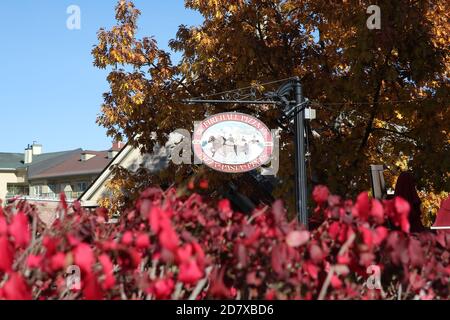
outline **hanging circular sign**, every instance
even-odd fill
[[[193,147],[195,155],[205,164],[215,170],[225,172],[232,173],[247,172],[266,164],[271,158],[273,151],[273,138],[271,132],[265,124],[255,117],[241,113],[232,112],[213,115],[196,125],[193,138]]]

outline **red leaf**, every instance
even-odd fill
[[[127,245],[125,246],[130,246],[133,242],[133,233],[130,231],[126,231],[123,235],[121,240],[122,244]]]
[[[169,228],[165,228],[159,235],[159,240],[162,247],[166,249],[171,251],[175,251],[177,248],[179,244],[179,237],[171,227]]]
[[[382,226],[380,226],[376,228],[373,234],[373,243],[377,246],[378,246],[387,238],[388,234],[388,229]]]
[[[408,215],[410,210],[410,204],[405,200],[401,197],[396,197],[394,202],[396,210],[400,215]]]
[[[158,207],[152,207],[149,214],[149,223],[152,231],[157,234],[160,230],[161,226],[160,222],[161,218],[161,209]]]
[[[354,215],[358,217],[362,221],[367,221],[369,215],[370,205],[369,197],[368,192],[363,192],[358,195],[357,200],[354,207],[352,211]]]
[[[205,254],[202,248],[197,242],[193,242],[192,245],[194,249],[196,255],[197,261],[197,263],[200,268],[204,268],[205,264]]]
[[[286,243],[291,247],[298,247],[303,245],[308,242],[310,237],[310,233],[307,231],[291,231],[286,237]]]
[[[320,185],[319,185],[315,187],[312,194],[313,198],[313,199],[317,204],[321,204],[327,202],[328,200],[329,194],[330,196],[329,190],[326,186]]]
[[[76,265],[80,267],[80,269],[87,273],[88,274],[92,273],[92,267],[95,261],[95,260],[92,248],[87,244],[85,243],[80,243],[74,250],[74,260]]]
[[[339,222],[334,221],[334,222],[331,223],[328,229],[328,233],[331,239],[336,240],[341,230],[341,227]]]
[[[408,250],[409,253],[411,266],[415,267],[419,267],[423,265],[425,261],[425,257],[420,241],[419,241],[415,239],[410,239]]]
[[[363,243],[369,247],[369,249],[372,248],[373,242],[372,231],[366,227],[360,226],[359,229],[360,233],[361,231]]]
[[[180,262],[188,262],[192,256],[192,247],[190,244],[186,244],[186,245],[177,249],[177,256]]]
[[[375,257],[373,253],[369,252],[363,252],[365,253],[361,253],[360,258],[360,264],[366,267],[370,266],[370,265],[374,264],[374,261]]]
[[[194,284],[198,281],[203,277],[203,273],[198,266],[195,260],[191,260],[188,262],[182,263],[180,267],[178,278],[181,282],[188,284]]]
[[[395,207],[397,213],[395,217],[394,216],[394,221],[396,225],[401,227],[402,231],[409,233],[410,227],[409,221],[408,218],[410,210],[410,206],[408,202],[402,198],[400,197],[396,197],[394,201]]]
[[[175,284],[173,280],[169,278],[165,279],[157,280],[154,284],[152,288],[149,293],[153,293],[155,295],[156,299],[166,299],[170,298],[171,295],[175,286]]]
[[[276,224],[279,225],[286,220],[286,213],[284,208],[283,203],[281,200],[277,200],[273,203],[272,208],[272,213],[274,217],[275,221]]]
[[[104,282],[103,280],[102,286],[104,290],[108,290],[114,287],[115,283],[114,270],[113,264],[111,260],[107,254],[103,254],[99,256],[99,261],[102,266],[105,277]]]
[[[31,240],[31,235],[27,216],[22,212],[20,212],[13,216],[12,221],[9,227],[9,232],[14,239],[17,247],[25,248]]]
[[[129,254],[131,258],[132,268],[137,268],[141,262],[141,255],[138,251],[133,248],[132,247],[129,251]]]
[[[384,211],[383,207],[381,203],[378,199],[372,199],[372,205],[370,213],[371,216],[377,224],[383,224],[384,222]]]
[[[8,272],[12,271],[13,260],[14,254],[13,248],[7,237],[3,235],[4,236],[0,236],[0,271],[3,272]]]
[[[138,235],[136,239],[136,247],[140,249],[148,249],[150,246],[150,240],[148,235],[144,233],[142,233]]]
[[[274,300],[276,297],[276,290],[272,289],[268,289],[265,295],[265,300]]]
[[[232,297],[230,290],[228,289],[224,283],[223,276],[224,278],[225,269],[222,268],[219,273],[218,269],[214,269],[214,270],[211,274],[210,279],[210,283],[209,294],[216,298],[225,298],[227,299]]]
[[[247,284],[258,287],[259,286],[262,284],[262,279],[258,277],[256,272],[254,271],[247,273],[247,275],[246,280]]]
[[[318,278],[319,268],[314,264],[310,262],[305,262],[304,265],[304,267],[306,271],[310,276],[311,278],[316,279]]]
[[[208,181],[204,179],[200,181],[199,186],[201,189],[208,189]]]
[[[246,246],[250,246],[257,242],[260,237],[261,233],[260,229],[250,225],[245,225],[243,230],[246,236],[243,242]]]
[[[50,263],[50,267],[52,271],[57,271],[63,269],[65,266],[66,262],[65,260],[66,256],[64,253],[60,252],[59,252],[51,258]]]
[[[47,257],[51,256],[56,252],[56,248],[58,244],[59,240],[57,238],[53,238],[45,235],[42,241],[43,245],[46,249],[46,255]]]
[[[68,209],[68,205],[66,199],[65,193],[63,191],[60,195],[60,205],[64,211],[67,211]]]
[[[2,212],[0,215],[0,236],[3,235],[5,235],[7,232],[8,228],[5,216],[4,216]],[[0,209],[1,211],[1,206]]]
[[[347,265],[350,264],[351,260],[351,259],[348,253],[347,252],[345,253],[337,256],[337,260],[339,264]]]
[[[83,290],[83,294],[86,300],[102,300],[103,298],[103,294],[99,283],[95,275],[91,273],[90,273],[85,277]]]
[[[68,241],[71,246],[77,246],[80,242],[81,244],[81,240],[76,237],[76,236],[69,234],[67,237]]]
[[[138,204],[139,212],[142,218],[147,218],[150,213],[150,210],[152,206],[151,201],[147,199],[142,199]]]
[[[30,255],[27,257],[27,261],[26,263],[27,267],[32,269],[35,268],[40,268],[42,263],[43,257],[39,255]]]
[[[322,250],[319,246],[314,244],[314,245],[311,246],[309,250],[310,257],[313,262],[314,263],[316,264],[321,263],[324,257]]]
[[[221,219],[225,221],[231,218],[233,214],[230,202],[228,199],[223,199],[218,202],[218,211],[219,209]]]
[[[410,283],[413,290],[418,290],[424,287],[426,282],[427,281],[420,276],[420,275],[415,272],[409,274],[409,282]]]
[[[32,300],[31,292],[23,277],[17,273],[11,273],[8,280],[3,287],[2,290],[3,297],[7,300]]]
[[[239,243],[235,248],[235,254],[237,258],[238,262],[239,268],[245,268],[249,262],[249,257],[247,249],[242,243]]]
[[[334,289],[338,289],[342,287],[342,282],[339,278],[338,276],[334,275],[331,278],[331,282],[330,282],[332,286]]]

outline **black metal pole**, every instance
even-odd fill
[[[276,104],[280,102],[276,101],[267,101],[247,100],[204,100],[188,99],[187,99],[180,101],[187,104],[203,103],[218,104],[225,104],[223,103],[232,104],[260,104],[264,105],[269,104]]]
[[[294,119],[295,123],[296,139],[295,176],[296,198],[296,206],[299,222],[308,228],[307,198],[307,185],[306,176],[305,153],[305,136],[304,138],[305,130],[305,114],[303,109],[302,111],[297,113]],[[299,104],[303,102],[302,88],[301,85],[300,80],[297,76],[294,80],[294,91],[296,104]]]

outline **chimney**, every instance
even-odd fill
[[[111,150],[118,151],[119,151],[126,145],[123,142],[119,141],[114,141]]]
[[[24,164],[28,164],[32,163],[33,157],[33,151],[31,146],[29,145],[28,145],[25,150],[24,155]]]
[[[95,157],[96,155],[85,152],[84,151],[81,155],[81,161],[84,162],[89,160]]]
[[[42,146],[41,144],[37,144],[36,141],[34,141],[32,147],[31,145],[32,149],[32,154],[34,155],[38,155],[42,154]]]
[[[113,141],[112,147],[109,151],[108,149],[108,159],[112,159],[116,157],[117,155],[125,145],[126,144],[120,141],[115,141],[114,143]]]

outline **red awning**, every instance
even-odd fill
[[[435,222],[431,228],[432,229],[450,229],[450,197],[442,201],[441,206],[437,214]]]

